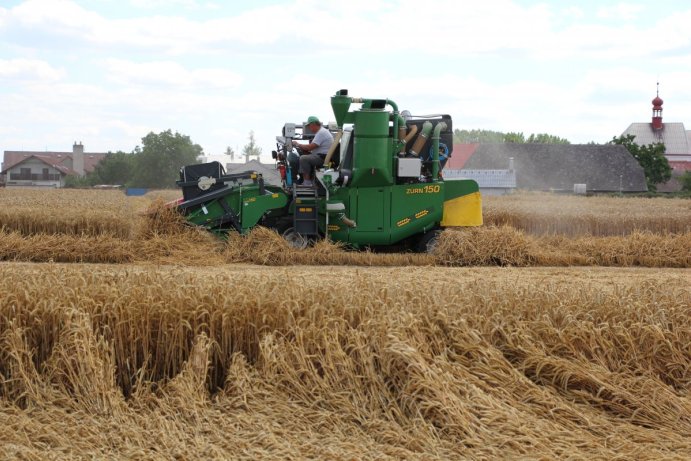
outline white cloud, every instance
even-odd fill
[[[55,68],[47,62],[33,59],[16,58],[7,60],[0,59],[0,78],[20,82],[51,81],[57,81],[65,76],[64,70]]]
[[[610,6],[601,7],[597,9],[597,17],[603,19],[612,19],[622,21],[629,21],[637,18],[644,9],[643,5],[630,3],[618,3],[618,4]]]
[[[109,81],[125,86],[134,85],[140,85],[157,88],[164,86],[171,90],[178,88],[192,89],[196,88],[205,90],[237,87],[242,81],[242,77],[235,72],[222,69],[204,68],[190,70],[175,61],[156,61],[140,63],[119,59],[108,59],[104,61],[105,72]]]
[[[272,5],[235,8],[202,0],[110,2],[109,7],[126,9],[117,19],[88,5],[97,3],[66,0],[27,0],[12,8],[0,9],[0,30],[5,52],[0,63],[0,77],[7,89],[0,97],[5,114],[0,116],[6,143],[16,145],[71,143],[76,138],[99,150],[131,150],[147,132],[172,129],[188,135],[210,154],[221,153],[226,145],[242,148],[251,129],[267,155],[284,121],[300,122],[312,113],[326,120],[333,118],[328,98],[339,88],[348,88],[353,96],[391,99],[417,114],[445,112],[454,116],[454,127],[550,133],[578,142],[607,141],[633,121],[647,121],[658,74],[665,103],[665,119],[691,123],[691,28],[691,8],[657,14],[640,24],[632,22],[643,2],[622,3],[598,10],[587,3],[569,7],[548,2],[534,3],[503,0],[463,3],[463,13],[457,13],[458,1],[439,0],[423,5],[413,0],[351,0],[348,4],[310,0],[275,1]]]
[[[152,9],[162,9],[170,7],[180,6],[190,8],[197,8],[200,6],[198,1],[194,0],[130,0],[129,3],[133,6],[137,8]]]
[[[86,30],[96,27],[105,21],[102,17],[81,7],[73,1],[69,0],[27,0],[10,10],[7,16],[8,21],[31,28],[38,27],[44,27],[55,32],[64,33],[79,34]]]

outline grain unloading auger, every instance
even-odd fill
[[[235,231],[245,234],[258,225],[276,229],[295,246],[302,247],[317,239],[326,238],[360,248],[398,247],[426,251],[431,247],[441,229],[448,227],[478,226],[482,224],[481,199],[477,183],[469,179],[443,179],[441,173],[446,161],[452,154],[452,121],[449,115],[413,116],[402,117],[394,101],[386,99],[351,98],[346,90],[340,90],[330,99],[336,121],[333,129],[334,143],[326,155],[323,169],[317,172],[315,186],[305,187],[295,183],[288,156],[297,154],[292,145],[293,139],[310,139],[309,129],[299,124],[285,124],[282,136],[277,137],[279,149],[273,153],[282,179],[282,185],[266,185],[261,175],[255,172],[226,175],[218,162],[186,166],[181,169],[179,185],[184,195],[177,208],[189,222],[219,234]],[[362,104],[358,109],[350,110],[352,104]]]

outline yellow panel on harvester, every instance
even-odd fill
[[[481,197],[480,192],[475,192],[458,197],[445,201],[443,207],[443,216],[440,225],[443,227],[460,227],[481,226],[483,223]]]

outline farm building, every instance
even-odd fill
[[[514,159],[509,157],[508,169],[449,169],[448,164],[451,160],[451,158],[442,172],[444,179],[467,178],[475,180],[478,184],[483,195],[504,195],[512,192],[517,188],[516,177],[516,172],[514,168]]]
[[[64,186],[66,177],[72,175],[83,175],[94,170],[95,166],[108,154],[104,153],[85,153],[83,144],[74,142],[72,152],[36,151],[4,151],[4,159],[0,172],[0,182],[4,182],[7,187],[51,187],[58,188]]]
[[[658,186],[658,191],[672,191],[679,190],[680,186],[677,178],[687,171],[691,171],[691,130],[686,130],[684,124],[679,122],[667,123],[663,122],[662,112],[663,101],[659,96],[659,92],[652,101],[652,117],[651,122],[631,123],[622,135],[635,135],[634,142],[639,145],[646,145],[658,143],[663,143],[666,149],[665,156],[673,170],[672,180]]]
[[[516,143],[504,143],[502,144],[481,144],[459,145],[460,159],[454,160],[453,155],[445,167],[445,175],[463,175],[466,170],[499,170],[507,168],[513,160],[516,188],[526,190],[572,192],[583,184],[586,192],[638,192],[647,191],[644,171],[623,145],[522,144]],[[507,173],[497,176],[505,180]],[[464,156],[466,160],[461,164]]]

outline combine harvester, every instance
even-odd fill
[[[326,155],[323,168],[316,172],[315,186],[305,187],[297,184],[288,159],[296,154],[292,140],[309,140],[313,135],[304,124],[285,124],[282,135],[277,137],[278,150],[272,153],[282,177],[282,186],[265,184],[261,175],[251,172],[225,175],[220,162],[183,166],[177,185],[182,188],[183,198],[175,204],[188,222],[223,236],[231,230],[244,234],[256,226],[265,226],[276,230],[294,246],[302,248],[319,239],[325,238],[359,248],[430,251],[443,227],[482,226],[481,199],[477,182],[470,179],[443,180],[441,171],[452,152],[452,123],[450,115],[414,116],[403,117],[392,100],[349,97],[346,90],[340,90],[330,99],[337,125],[330,128],[334,136],[334,143]],[[349,111],[352,104],[362,104],[357,110]]]

